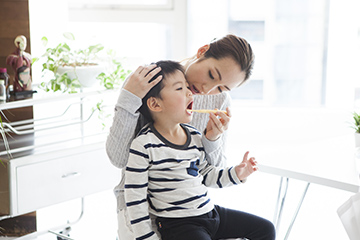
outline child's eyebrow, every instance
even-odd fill
[[[183,81],[178,81],[174,83],[173,82],[173,86],[177,85],[178,84],[183,84]]]

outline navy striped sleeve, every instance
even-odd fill
[[[231,175],[231,171],[233,167],[230,167],[228,170],[228,175],[231,182],[235,185],[237,185],[237,184],[234,179],[233,179]]]
[[[125,184],[125,188],[127,189],[134,188],[144,188],[148,186],[148,183],[144,183],[146,184]]]
[[[217,183],[218,187],[221,188],[223,187],[221,182],[221,178],[223,173],[223,170],[220,170],[218,174]]]

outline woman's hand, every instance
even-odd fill
[[[125,83],[124,88],[125,89],[130,92],[142,99],[149,91],[152,87],[156,85],[162,78],[160,74],[156,79],[149,83],[149,82],[152,78],[154,76],[162,70],[159,66],[158,68],[156,64],[150,64],[152,65],[144,66],[140,66],[130,75]]]
[[[257,163],[254,157],[252,157],[248,159],[248,156],[249,152],[247,151],[244,156],[243,159],[243,160],[239,165],[235,166],[235,170],[238,178],[239,178],[239,180],[243,181],[250,175],[254,172],[258,170]]]
[[[226,114],[223,112],[211,113],[210,114],[209,120],[206,129],[206,133],[205,135],[207,139],[213,141],[219,138],[222,133],[226,130],[228,129],[229,122],[231,117],[230,109],[228,108],[226,109],[227,113]]]

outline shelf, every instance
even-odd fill
[[[33,97],[28,99],[23,99],[4,103],[0,104],[0,110],[11,109],[22,107],[26,107],[35,105],[36,104],[46,103],[53,102],[70,99],[75,98],[83,98],[85,97],[97,95],[105,93],[117,91],[118,90],[111,90],[105,89],[99,90],[91,88],[88,89],[83,89],[83,92],[70,94],[66,93],[46,93],[42,91],[44,90],[38,90],[38,92],[33,94]]]
[[[4,123],[5,132],[13,136],[8,138],[12,158],[16,158],[28,155],[32,155],[44,152],[49,152],[61,148],[65,149],[71,146],[75,146],[80,147],[87,144],[98,142],[105,142],[108,131],[103,125],[108,119],[99,120],[104,122],[99,122],[97,115],[98,110],[95,106],[100,100],[104,101],[101,106],[104,111],[110,116],[113,112],[113,107],[116,101],[117,94],[117,90],[112,90],[93,88],[85,88],[82,92],[73,94],[63,93],[49,93],[39,90],[32,98],[13,101],[8,102],[0,105],[0,110],[14,109],[23,107],[34,106],[32,110],[34,114],[32,118]],[[0,157],[8,159],[4,144],[0,142]],[[11,114],[4,111],[2,114]]]

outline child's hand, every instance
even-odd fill
[[[132,73],[124,84],[124,89],[125,89],[130,92],[142,99],[148,93],[150,89],[154,86],[162,79],[161,75],[159,76],[153,81],[149,83],[149,82],[152,78],[154,76],[161,70],[161,68],[154,64],[146,66],[139,66],[136,70],[136,71]]]
[[[243,160],[239,165],[235,166],[235,170],[238,178],[243,181],[244,180],[250,175],[254,172],[258,170],[257,163],[254,157],[251,157],[249,160],[248,157],[249,152],[247,151],[244,156]]]
[[[229,122],[231,117],[230,110],[231,109],[227,108],[227,114],[224,113],[219,111],[220,112],[214,113],[210,113],[209,120],[206,129],[206,133],[205,135],[207,139],[213,141],[219,138],[220,136],[224,131],[228,129]]]

